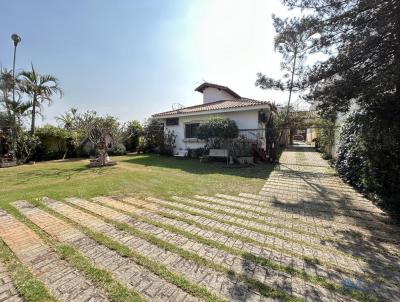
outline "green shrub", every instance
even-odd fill
[[[226,142],[231,140],[237,138],[239,134],[239,130],[236,124],[236,122],[228,118],[214,117],[216,118],[210,118],[206,123],[200,124],[197,130],[197,138],[200,139],[206,140],[207,144],[209,148],[220,148],[224,146]]]
[[[164,139],[160,144],[158,147],[159,149],[160,154],[165,155],[173,155],[174,148],[177,146],[175,144],[177,135],[175,135],[174,131],[167,130],[164,134]]]
[[[362,113],[358,113],[350,116],[346,121],[341,132],[341,137],[337,160],[336,167],[340,175],[350,183],[378,201],[384,207],[400,213],[400,124],[394,119],[388,119],[385,115],[381,116],[376,114]]]
[[[164,144],[164,124],[157,119],[152,118],[147,120],[143,128],[143,144],[140,148],[145,152],[154,152],[159,153],[162,145]]]
[[[188,150],[188,157],[190,158],[194,158],[196,159],[206,154],[206,149],[202,147],[201,148],[189,149]]]
[[[65,129],[50,125],[45,125],[42,127],[37,129],[35,133],[39,138],[41,143],[36,149],[34,156],[34,160],[48,160],[61,159],[68,151],[68,145],[67,143],[68,133]]]
[[[123,142],[127,150],[130,152],[136,151],[139,144],[140,136],[141,136],[143,132],[143,128],[139,121],[133,120],[135,121],[132,121],[128,122],[125,132],[125,137]]]
[[[320,119],[320,126],[321,128],[319,132],[318,145],[318,147],[323,154],[323,159],[328,159],[332,158],[332,149],[334,144],[335,138],[335,122],[329,119]]]
[[[231,150],[234,155],[238,157],[248,157],[253,156],[253,142],[249,141],[246,137],[242,136],[243,137],[240,137],[236,140],[233,141]]]
[[[121,143],[117,145],[111,150],[109,152],[110,155],[125,155],[126,153],[126,148],[124,144]]]

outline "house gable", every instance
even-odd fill
[[[239,99],[242,97],[228,87],[211,83],[205,82],[198,87],[194,90],[203,94],[203,104],[211,103],[214,102],[222,100],[232,100]]]

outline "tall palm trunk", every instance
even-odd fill
[[[35,123],[36,113],[36,109],[37,97],[35,93],[33,96],[32,111],[31,128],[31,133],[32,135],[35,134]]]

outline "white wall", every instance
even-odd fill
[[[175,126],[166,126],[165,129],[167,130],[174,131],[177,136],[176,141],[176,150],[184,150],[189,148],[192,149],[204,147],[205,143],[197,141],[197,139],[185,139],[185,123],[199,123],[207,121],[211,117],[217,117],[229,118],[235,121],[239,129],[259,129],[258,118],[258,110],[248,110],[250,111],[231,112],[221,113],[213,115],[198,115],[179,117],[179,125]]]
[[[222,100],[232,100],[236,99],[236,98],[225,91],[217,88],[212,87],[208,87],[204,89],[203,94],[203,103],[209,103]]]

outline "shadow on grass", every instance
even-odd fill
[[[204,175],[211,174],[220,174],[243,177],[248,178],[267,179],[274,168],[275,164],[258,164],[254,166],[249,166],[231,165],[227,166],[225,161],[223,162],[215,161],[204,163],[200,163],[198,159],[178,159],[173,157],[150,154],[146,154],[144,155],[130,155],[125,159],[121,159],[120,162],[160,168],[180,170],[184,171],[188,173]]]
[[[63,167],[63,168],[39,169],[32,170],[19,172],[13,175],[16,176],[14,184],[26,184],[34,181],[38,178],[55,179],[59,179],[70,180],[74,176],[79,175],[83,173],[88,173],[100,175],[104,174],[110,167],[96,168],[90,168],[85,165],[80,166],[68,168]]]

